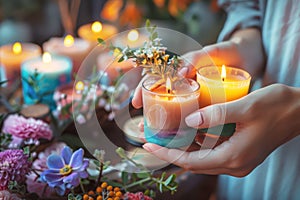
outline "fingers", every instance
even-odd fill
[[[143,103],[142,102],[142,89],[140,84],[136,89],[133,96],[132,100],[132,104],[134,108],[138,109],[142,107]]]
[[[177,149],[170,149],[163,147],[151,143],[147,143],[143,145],[144,149],[161,159],[174,164],[183,168],[187,170],[194,171],[198,173],[204,172],[208,172],[211,174],[215,174],[220,173],[220,170],[223,169],[223,164],[227,158],[226,154],[223,153],[224,151],[212,149],[205,149],[197,151],[189,152],[184,151]]]
[[[185,121],[188,126],[193,127],[200,128],[204,128],[216,126],[222,124],[239,122],[243,120],[245,116],[242,111],[244,107],[243,106],[243,100],[238,100],[230,102],[224,103],[211,105],[203,108],[191,114],[185,118]]]

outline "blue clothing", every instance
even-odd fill
[[[300,0],[254,0],[250,1],[236,0],[219,0],[220,4],[228,14],[227,20],[219,37],[219,41],[227,40],[235,30],[251,27],[261,28],[263,44],[267,57],[265,71],[262,80],[263,85],[275,83],[281,83],[292,86],[300,87]],[[219,179],[218,194],[218,199],[228,199],[232,200],[237,199],[259,199],[273,200],[300,199],[300,135],[287,143],[281,146],[268,156],[266,160],[248,175],[242,178],[237,178],[225,175],[221,175]]]

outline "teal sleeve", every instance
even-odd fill
[[[218,38],[218,41],[221,41],[228,40],[230,37],[236,30],[243,29],[251,27],[255,27],[260,28],[261,26],[261,20],[262,16],[261,15],[260,4],[258,0],[218,0],[218,3],[221,8],[227,13],[227,18],[223,28]]]

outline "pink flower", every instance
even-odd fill
[[[145,195],[141,192],[133,193],[127,192],[124,196],[124,200],[152,200],[152,198],[146,195]]]
[[[8,133],[16,137],[24,139],[32,139],[36,140],[42,138],[44,138],[50,140],[52,137],[52,132],[48,124],[47,124],[41,120],[37,120],[33,118],[29,118],[27,119],[22,116],[20,116],[16,114],[12,115],[10,115],[4,122],[2,131],[5,133]]]
[[[16,149],[14,150],[7,150],[3,152],[0,152],[0,190],[6,190],[10,181],[16,181],[20,183],[24,182],[27,174],[28,174],[30,170],[31,164],[28,159],[28,156],[24,154],[22,150]]]
[[[48,187],[46,182],[42,182],[35,173],[30,173],[27,177],[26,183],[27,185],[27,190],[31,193],[35,193],[40,197],[46,197],[50,198],[52,196],[56,195],[56,192],[54,188]],[[47,159],[52,153],[59,154],[61,151],[66,145],[65,143],[59,142],[58,143],[54,143],[39,154],[37,159],[33,162],[33,169],[36,169],[37,172],[41,172],[47,169],[48,169],[47,164]]]
[[[3,190],[1,191],[0,192],[0,199],[3,200],[21,200],[21,198],[20,198],[15,194],[11,194],[9,191]]]

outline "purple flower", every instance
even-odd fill
[[[48,187],[46,182],[40,180],[38,175],[36,174],[45,170],[48,169],[47,164],[47,158],[53,153],[59,154],[66,145],[66,144],[61,142],[57,142],[52,144],[43,151],[43,152],[39,153],[38,158],[32,163],[32,167],[36,170],[36,173],[30,173],[27,177],[26,181],[27,189],[30,193],[35,193],[40,197],[46,197],[50,198],[50,197],[55,195],[56,193],[54,188]]]
[[[16,137],[24,139],[32,139],[36,140],[42,138],[44,138],[50,140],[52,137],[52,132],[48,124],[47,124],[41,120],[37,120],[33,118],[29,118],[27,119],[22,116],[17,115],[19,114],[15,114],[7,117],[7,118],[4,122],[2,131],[5,133],[8,133]]]
[[[89,164],[89,160],[83,157],[84,152],[82,148],[78,150],[73,153],[71,149],[67,146],[62,149],[61,156],[54,154],[50,155],[47,160],[47,165],[49,169],[44,171],[41,175],[41,179],[46,182],[50,187],[55,188],[59,195],[64,195],[66,190],[66,189],[70,189],[75,187],[79,185],[81,178],[87,178],[88,174],[86,170]]]
[[[28,159],[28,156],[24,154],[22,150],[16,149],[14,150],[7,150],[3,152],[0,152],[0,190],[4,190],[8,188],[8,185],[10,181],[16,181],[19,183],[21,183],[25,181],[26,177],[30,170],[31,164]]]
[[[0,192],[0,199],[3,200],[21,200],[21,198],[19,198],[16,194],[12,194],[8,191],[7,190],[3,190],[1,191]]]

